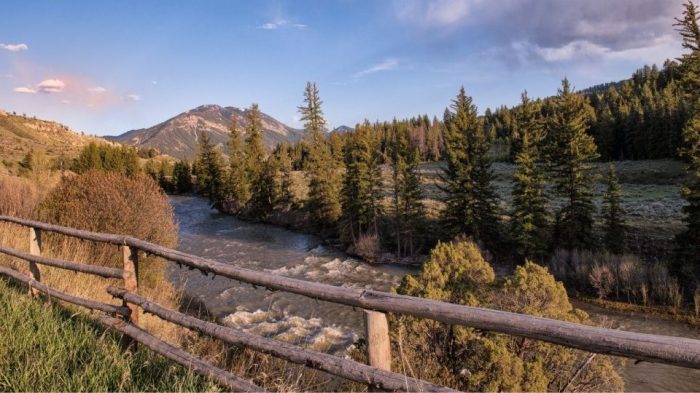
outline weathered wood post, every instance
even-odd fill
[[[122,246],[123,256],[123,264],[124,276],[123,274],[124,288],[128,291],[134,293],[138,293],[138,250],[139,249],[125,245]],[[131,322],[138,325],[138,306],[131,304],[127,304],[127,305],[131,311]]]
[[[367,342],[367,356],[369,365],[384,370],[391,371],[391,357],[389,331],[387,317],[385,313],[376,311],[364,310],[364,314]]]
[[[42,240],[41,237],[41,230],[29,226],[29,250],[30,254],[35,255],[41,255]],[[29,261],[29,267],[30,275],[33,279],[37,281],[41,281],[41,275],[38,267],[36,263]],[[34,297],[38,297],[40,292],[36,289],[30,286],[29,290],[29,294]]]

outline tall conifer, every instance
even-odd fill
[[[616,254],[623,254],[625,247],[626,231],[625,212],[622,206],[622,191],[616,174],[614,165],[610,163],[608,169],[606,182],[607,188],[603,199],[602,212],[602,216],[604,223],[604,242],[607,250]]]
[[[443,221],[450,236],[463,234],[493,245],[500,238],[497,211],[497,197],[492,183],[493,175],[488,156],[489,146],[484,129],[477,115],[477,109],[462,87],[452,105],[452,112],[447,109],[445,115],[445,152],[447,164],[440,176],[443,183],[440,187],[445,194],[446,207],[443,211]]]
[[[326,124],[321,107],[322,103],[320,99],[318,89],[315,83],[307,82],[305,93],[304,105],[298,108],[301,118],[305,123],[305,141],[308,146],[308,154],[305,166],[306,174],[309,179],[309,193],[308,206],[311,219],[318,229],[333,227],[341,215],[341,207],[339,195],[340,191],[340,180],[338,164],[334,159],[329,145],[324,134]]]
[[[522,95],[522,102],[516,118],[520,138],[519,145],[521,150],[515,154],[515,162],[517,166],[514,174],[515,182],[513,186],[513,210],[511,222],[511,233],[516,245],[517,251],[522,260],[531,259],[542,261],[547,252],[548,232],[548,214],[546,208],[547,202],[545,192],[545,184],[541,167],[540,145],[544,137],[544,125],[536,104],[529,99],[526,91]]]
[[[597,149],[593,139],[587,132],[590,122],[591,109],[584,97],[572,91],[568,80],[564,79],[558,95],[552,102],[552,111],[547,119],[547,153],[556,193],[566,201],[557,213],[554,234],[555,247],[570,249],[587,249],[593,246],[592,228],[595,209],[593,202],[593,183],[595,178],[590,162],[598,157]]]

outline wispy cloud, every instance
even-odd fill
[[[470,14],[472,6],[482,2],[482,0],[395,0],[394,5],[399,19],[425,27],[445,27],[454,25],[466,19]]]
[[[100,94],[107,92],[107,89],[101,86],[96,86],[94,87],[88,88],[89,93]]]
[[[141,96],[136,94],[129,94],[124,97],[124,99],[127,101],[133,102],[142,100],[141,99]]]
[[[59,93],[63,91],[66,85],[62,80],[56,79],[48,79],[40,82],[34,86],[24,86],[16,87],[12,90],[17,93],[29,94],[40,93],[50,94],[55,93]]]
[[[12,75],[14,74],[0,74],[0,78],[7,78],[7,79],[15,77]]]
[[[353,75],[355,79],[363,77],[374,73],[394,70],[397,69],[400,64],[399,60],[392,58],[388,58],[381,62],[368,68],[358,72]]]
[[[287,28],[302,29],[306,29],[308,26],[305,24],[297,23],[293,23],[287,20],[283,19],[277,19],[277,20],[261,24],[262,25],[256,26],[260,29],[269,30],[273,30]]]
[[[62,92],[66,85],[62,80],[56,79],[47,79],[37,84],[36,89],[39,92],[49,94],[54,93],[58,93]]]
[[[17,52],[25,50],[28,50],[28,45],[24,44],[25,43],[13,44],[8,44],[0,43],[0,48],[13,52]]]
[[[32,94],[36,93],[36,89],[29,87],[16,87],[12,90],[17,93],[28,94]]]

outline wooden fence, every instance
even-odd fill
[[[386,313],[397,313],[490,331],[534,339],[592,352],[700,369],[700,340],[615,330],[508,312],[460,305],[384,292],[341,287],[306,281],[238,267],[159,246],[133,237],[92,232],[7,216],[0,216],[0,221],[12,223],[28,228],[29,254],[0,245],[0,252],[27,261],[29,265],[30,277],[8,268],[0,267],[0,273],[25,283],[33,296],[40,292],[67,302],[104,312],[100,322],[157,352],[235,391],[259,391],[263,389],[240,377],[215,367],[178,348],[171,346],[138,327],[139,310],[154,314],[162,319],[215,338],[230,344],[241,345],[251,349],[379,389],[410,391],[447,391],[451,389],[392,372],[388,323]],[[139,252],[155,255],[175,263],[199,270],[204,274],[214,274],[254,285],[363,309],[365,314],[368,365],[245,332],[195,318],[150,301],[138,294],[138,280]],[[111,244],[122,247],[123,269],[83,264],[42,256],[41,231],[56,233],[80,239]],[[42,284],[39,264],[110,278],[123,279],[123,288],[108,287],[106,292],[123,301],[123,307],[102,303],[65,294]]]

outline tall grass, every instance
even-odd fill
[[[130,354],[123,352],[119,344],[119,336],[105,329],[79,313],[73,313],[59,306],[41,303],[28,297],[24,291],[0,278],[0,371],[0,391],[220,391],[216,385],[178,365],[142,347]]]

